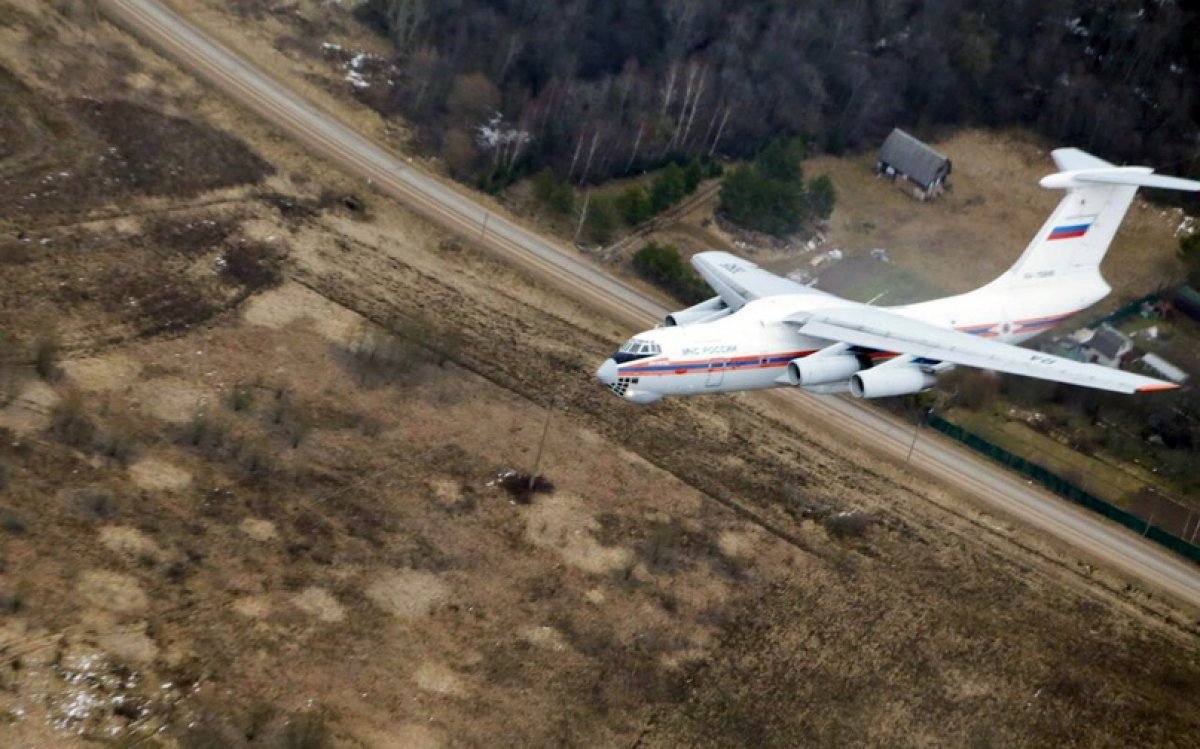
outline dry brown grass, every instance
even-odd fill
[[[134,414],[131,465],[85,453],[38,434],[0,434],[0,462],[10,468],[4,499],[24,529],[0,533],[0,592],[21,591],[20,612],[0,614],[0,743],[53,747],[79,744],[81,734],[143,742],[205,747],[330,740],[368,745],[757,745],[1162,744],[1195,734],[1200,667],[1194,633],[1179,611],[1096,571],[1090,583],[1072,556],[1033,534],[996,530],[1000,522],[803,424],[784,424],[750,399],[716,399],[629,410],[593,382],[594,362],[627,332],[472,250],[439,251],[443,237],[396,206],[380,203],[370,222],[326,213],[295,222],[258,202],[239,205],[249,239],[277,233],[292,247],[291,283],[259,294],[242,309],[186,331],[106,343],[86,367],[64,362],[65,387],[79,386],[82,411],[104,428],[107,413]],[[364,319],[436,355],[415,363],[411,376],[364,387],[346,367],[345,353]],[[488,483],[502,466],[531,470],[551,396],[557,404],[541,468],[556,489],[520,506]],[[833,538],[822,522],[853,507],[875,519],[861,537]],[[439,327],[430,335],[391,324],[433,311]],[[56,284],[53,265],[40,265],[25,278]],[[98,348],[98,330],[77,325],[70,333]],[[212,420],[212,431],[188,437],[196,413]],[[69,706],[99,704],[55,728]],[[293,157],[280,171],[312,170],[309,162]],[[304,2],[303,13],[330,13],[335,6]],[[255,395],[230,408],[248,382]],[[74,297],[63,309],[91,310]]]

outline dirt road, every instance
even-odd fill
[[[153,0],[101,0],[104,13],[318,153],[438,223],[479,243],[587,303],[632,325],[646,325],[667,313],[659,304],[579,258],[568,248],[552,243],[508,217],[482,206],[468,193],[414,167],[307,102]],[[911,454],[912,468],[1072,545],[1090,558],[1149,585],[1189,605],[1200,606],[1200,569],[1131,533],[1037,489],[947,441],[925,433]],[[870,447],[886,459],[903,461],[911,446],[912,428],[855,401],[815,396],[798,391],[776,391],[765,395],[787,410],[788,418],[816,423]]]

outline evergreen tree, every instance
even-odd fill
[[[687,194],[685,177],[682,169],[676,163],[671,163],[658,174],[653,182],[650,195],[651,205],[654,213],[659,213],[680,201]]]
[[[684,171],[685,189],[686,193],[690,194],[695,191],[704,177],[704,169],[699,160],[694,158],[688,162]]]
[[[594,194],[588,202],[587,215],[585,219],[585,228],[590,239],[599,244],[607,244],[614,237],[618,223],[618,215],[612,199]]]
[[[630,226],[636,226],[652,216],[653,214],[649,195],[644,188],[639,185],[629,185],[617,197],[615,203],[618,212],[626,224]]]
[[[807,212],[812,219],[827,220],[831,215],[836,202],[836,191],[831,179],[826,175],[820,175],[809,182],[806,190]]]
[[[762,175],[768,179],[782,182],[797,183],[803,179],[802,162],[806,155],[806,149],[802,140],[797,139],[774,139],[759,153],[754,162]]]
[[[532,178],[532,186],[534,197],[540,202],[561,214],[569,214],[575,210],[575,194],[573,188],[568,184],[558,181],[551,169],[545,167]]]
[[[651,243],[635,253],[633,260],[634,269],[645,279],[663,288],[684,303],[695,304],[711,296],[712,292],[707,286],[684,261],[677,249],[669,245]]]
[[[738,167],[726,176],[721,188],[719,210],[728,219],[741,226],[775,235],[785,235],[796,231],[813,218],[827,218],[832,212],[836,196],[831,180],[825,175],[812,180],[806,190],[803,180],[802,160],[805,153],[803,142],[797,139],[772,141],[751,164]]]

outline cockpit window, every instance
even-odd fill
[[[649,355],[661,353],[661,346],[657,343],[635,339],[631,339],[622,346],[620,350],[623,353],[627,353],[641,355]]]
[[[634,338],[625,343],[614,357],[620,363],[621,363],[662,353],[661,345],[655,342],[642,340]]]

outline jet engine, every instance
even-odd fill
[[[857,398],[874,398],[917,393],[934,386],[937,377],[914,365],[904,366],[885,366],[859,371],[850,378],[850,392]]]
[[[706,301],[683,310],[673,312],[667,315],[664,321],[666,326],[684,326],[707,322],[729,315],[731,311],[719,295]]]
[[[857,356],[849,354],[839,354],[826,356],[811,356],[792,360],[787,366],[787,377],[792,386],[811,386],[844,381],[864,367]]]

